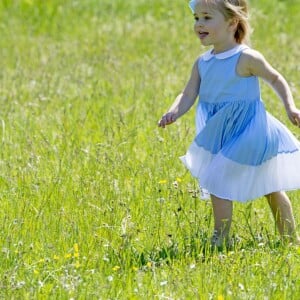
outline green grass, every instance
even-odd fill
[[[167,130],[159,130],[155,124],[185,84],[194,60],[203,50],[192,31],[193,20],[186,1],[129,1],[87,0],[81,1],[3,0],[0,5],[1,49],[0,72],[1,83],[0,104],[0,222],[1,228],[0,247],[0,299],[300,299],[300,252],[298,248],[281,246],[266,200],[261,199],[245,205],[236,204],[232,232],[237,243],[231,252],[209,253],[205,247],[212,230],[212,216],[210,203],[198,200],[197,184],[177,158],[184,154],[194,135],[194,115],[192,111]],[[251,5],[254,31],[252,42],[287,79],[292,87],[296,101],[299,105],[299,79],[300,39],[298,35],[300,8],[297,1],[252,0]],[[273,93],[263,84],[262,91],[267,107],[299,137],[299,130],[289,124],[282,105]],[[294,207],[295,215],[299,225],[300,192],[289,192]]]

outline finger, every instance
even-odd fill
[[[163,118],[158,122],[158,126],[164,128],[165,128],[165,122]]]
[[[169,115],[167,119],[168,124],[170,124],[174,122],[175,122],[175,116],[173,115]]]
[[[298,126],[300,126],[300,116],[298,115],[297,115],[292,119],[294,120],[294,124]]]

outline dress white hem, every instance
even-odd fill
[[[181,160],[190,171],[192,175],[198,179],[202,188],[206,189],[209,193],[221,198],[233,201],[244,202],[258,198],[273,192],[293,190],[299,189],[300,185],[300,171],[295,161],[300,161],[300,151],[296,151],[292,153],[281,153],[274,157],[257,166],[244,165],[233,161],[227,158],[220,153],[214,155],[204,149],[193,142],[185,156],[180,157]]]

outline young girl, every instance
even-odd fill
[[[196,136],[186,155],[181,158],[194,177],[198,178],[201,188],[207,190],[211,198],[215,224],[211,243],[218,247],[227,243],[232,219],[232,201],[236,200],[242,202],[263,196],[267,198],[281,236],[291,241],[300,242],[295,230],[295,223],[290,201],[284,190],[300,189],[300,143],[285,126],[267,112],[261,99],[258,77],[264,79],[277,94],[284,104],[289,119],[295,125],[300,126],[300,112],[296,107],[289,87],[285,79],[265,59],[260,53],[247,46],[250,27],[248,23],[248,12],[246,0],[194,0],[189,3],[195,18],[194,30],[203,45],[213,47],[195,61],[190,78],[182,93],[178,95],[172,106],[159,122],[159,126],[163,128],[172,123],[189,110],[199,94],[196,116]]]

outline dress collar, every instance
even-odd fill
[[[242,44],[235,46],[235,47],[223,52],[215,54],[213,53],[213,49],[210,50],[206,52],[202,55],[203,60],[206,61],[207,61],[214,57],[217,59],[225,59],[230,57],[244,50],[245,49],[249,48],[247,45]]]

